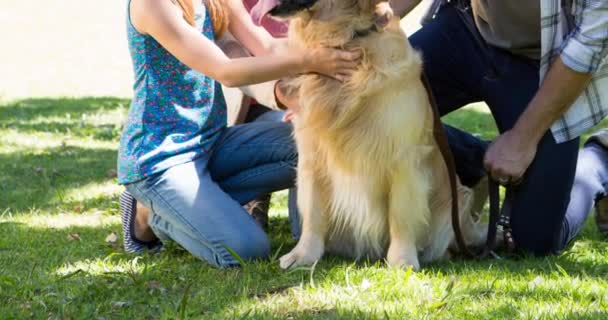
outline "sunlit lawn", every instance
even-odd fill
[[[294,244],[289,235],[284,192],[274,196],[270,229],[274,254],[269,259],[248,264],[241,269],[215,270],[173,245],[157,255],[139,257],[124,253],[120,245],[122,239],[117,198],[121,190],[115,179],[116,153],[120,131],[129,103],[130,90],[131,76],[124,32],[125,1],[57,0],[44,2],[0,0],[0,26],[0,37],[6,45],[0,51],[0,232],[0,319],[308,319],[608,319],[608,244],[600,240],[591,220],[573,247],[559,257],[540,259],[469,261],[462,260],[431,265],[417,273],[389,269],[382,263],[359,263],[327,256],[313,270],[279,271],[276,256],[289,250]],[[495,133],[493,122],[482,106],[478,105],[446,117],[450,123],[490,139]],[[411,31],[415,26],[415,17],[403,23]]]
[[[67,98],[18,100],[0,105],[0,318],[80,319],[173,318],[343,319],[468,318],[542,318],[571,319],[607,317],[608,299],[608,244],[599,240],[593,225],[589,224],[574,247],[559,257],[513,261],[454,261],[427,266],[419,273],[389,269],[381,262],[355,264],[350,261],[327,256],[314,270],[280,271],[275,256],[267,260],[251,263],[240,269],[222,270],[213,269],[173,245],[156,256],[138,257],[124,253],[120,245],[121,236],[117,200],[121,188],[116,185],[114,174],[118,139],[129,101],[115,98]],[[289,237],[284,194],[275,195],[270,231],[274,252],[284,253],[295,244]],[[482,107],[476,106],[450,116],[449,121],[487,138],[494,135],[492,120]],[[113,233],[119,236],[118,244],[105,239]]]

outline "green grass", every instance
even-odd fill
[[[608,244],[600,239],[590,221],[574,246],[558,257],[476,261],[464,260],[433,264],[416,273],[410,271],[389,269],[382,263],[358,262],[327,256],[312,270],[280,271],[275,257],[229,270],[213,269],[172,244],[158,255],[136,256],[124,253],[119,244],[106,243],[105,238],[112,233],[120,234],[118,211],[118,196],[121,189],[116,183],[114,173],[119,132],[129,100],[110,98],[90,98],[58,99],[31,99],[0,103],[0,318],[71,319],[319,319],[608,319]],[[270,231],[274,252],[286,253],[294,244],[289,235],[284,192],[274,197]],[[449,122],[488,139],[495,134],[493,121],[481,106],[475,106],[448,116]]]

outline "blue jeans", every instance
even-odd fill
[[[538,90],[539,84],[539,65],[537,61],[514,55],[506,51],[476,41],[470,29],[464,24],[454,4],[448,4],[441,9],[436,17],[410,38],[411,44],[422,52],[425,70],[442,116],[472,102],[485,101],[489,107],[500,132],[504,132],[512,128]],[[519,250],[540,255],[556,253],[563,249],[580,228],[580,221],[568,221],[565,215],[574,179],[579,139],[557,144],[550,132],[546,132],[538,146],[536,157],[527,171],[521,186],[509,189],[508,199],[511,210],[511,223],[515,242]],[[483,160],[488,143],[455,128],[447,127],[448,141],[455,157],[458,174],[464,185],[473,186],[485,175]]]
[[[159,174],[126,186],[127,190],[139,201],[151,210],[149,222],[154,233],[162,240],[173,240],[195,256],[215,266],[222,268],[238,265],[237,259],[231,255],[227,247],[237,253],[242,259],[247,260],[268,256],[270,249],[269,239],[262,229],[244,209],[242,205],[262,195],[294,186],[296,173],[297,151],[292,136],[292,128],[290,124],[278,122],[255,122],[225,129],[216,143],[212,155],[184,164],[173,167]]]
[[[601,146],[593,142],[587,144],[579,153],[574,185],[571,191],[570,200],[566,214],[565,227],[571,230],[567,242],[571,241],[582,227],[588,215],[592,210],[596,202],[600,200],[608,195],[608,150]]]

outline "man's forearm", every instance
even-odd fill
[[[592,77],[592,74],[577,72],[571,69],[564,64],[561,58],[557,58],[552,64],[536,95],[529,104],[527,108],[517,121],[513,129],[520,137],[527,139],[528,142],[537,144],[545,133],[551,126],[554,122],[562,116],[580,95],[584,90]]]
[[[422,0],[389,0],[389,2],[395,14],[402,18],[408,13],[416,7],[421,1]]]

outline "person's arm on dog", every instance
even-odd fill
[[[290,51],[280,54],[234,59],[229,59],[214,42],[203,35],[190,25],[183,17],[182,11],[169,0],[132,0],[131,5],[131,16],[133,24],[139,32],[150,35],[181,62],[227,86],[232,87],[268,81],[284,77],[310,72],[321,73],[342,80],[349,76],[356,68],[360,54],[332,49],[316,49],[304,51]]]
[[[254,99],[259,103],[274,110],[280,110],[275,95],[275,86],[277,81],[271,81],[257,84],[253,84],[242,86],[238,88],[243,94]],[[216,40],[216,43],[230,59],[246,57],[251,56],[249,52],[233,37],[231,33],[226,32],[221,39]]]
[[[560,118],[583,92],[593,75],[608,58],[608,36],[605,31],[608,30],[608,18],[605,13],[608,8],[608,0],[597,0],[584,6],[583,10],[579,11],[575,17],[575,27],[568,37],[559,56],[551,65],[538,91],[524,112],[519,118],[514,127],[497,138],[487,151],[485,161],[486,168],[494,178],[508,178],[513,181],[519,181],[534,158],[539,141],[552,124]]]
[[[389,0],[390,5],[393,10],[393,12],[401,18],[402,18],[415,8],[421,1],[422,0]]]

